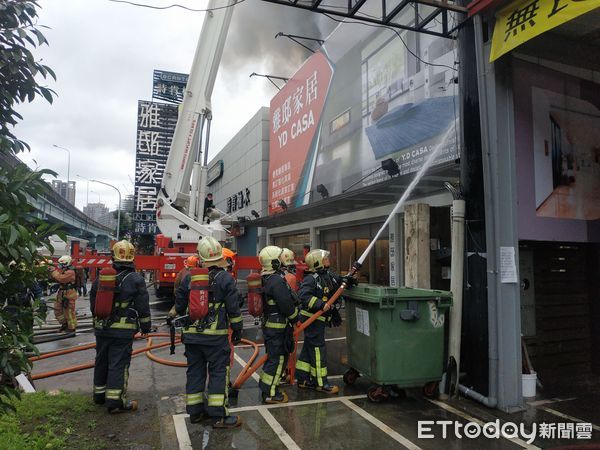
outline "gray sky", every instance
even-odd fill
[[[87,182],[75,175],[101,180],[114,185],[121,190],[122,195],[133,194],[136,129],[137,100],[151,100],[153,69],[189,73],[204,15],[175,8],[159,11],[101,0],[40,0],[39,24],[50,28],[43,31],[50,44],[35,51],[35,56],[56,71],[58,80],[47,84],[59,94],[52,106],[40,98],[18,109],[25,118],[16,128],[17,136],[31,145],[32,151],[20,156],[30,167],[50,168],[58,173],[60,179],[67,180],[67,152],[53,147],[53,144],[68,148],[71,156],[70,179],[77,181],[77,206],[81,208],[86,202]],[[333,24],[328,19],[306,12],[253,0],[247,0],[236,7],[212,98],[213,114],[210,156],[215,155],[261,106],[267,106],[276,91],[266,79],[248,77],[252,71],[290,77],[307,55],[298,46],[283,38],[272,39],[278,31],[315,36],[319,31],[326,36]],[[89,202],[103,201],[112,209],[118,202],[117,191],[96,183],[90,183]],[[198,9],[206,8],[208,0],[143,0],[138,2],[159,6],[177,3]]]

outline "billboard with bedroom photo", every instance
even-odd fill
[[[454,164],[459,156],[457,141],[458,131],[457,72],[453,69],[456,49],[454,40],[402,31],[399,36],[389,29],[377,29],[349,23],[340,25],[327,40],[324,47],[310,58],[271,101],[271,126],[269,192],[269,212],[273,213],[283,208],[297,207],[319,200],[325,195],[330,197],[389,179],[388,172],[379,169],[383,160],[393,159],[398,165],[401,176],[416,172],[436,146],[443,146],[435,164]]]

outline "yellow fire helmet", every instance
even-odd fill
[[[307,266],[307,270],[311,272],[315,272],[319,270],[325,269],[328,265],[326,266],[324,262],[325,258],[329,258],[330,252],[320,249],[316,249],[309,252],[305,257],[305,262]]]
[[[129,241],[125,240],[121,240],[113,245],[112,249],[113,257],[113,261],[118,262],[133,262],[135,257],[135,250],[133,245]]]
[[[295,255],[293,251],[287,248],[283,248],[279,260],[280,258],[281,264],[285,267],[289,266],[293,266],[296,264],[295,259]]]
[[[273,274],[276,271],[281,267],[280,257],[282,253],[282,249],[277,246],[267,246],[260,251],[258,256],[259,262],[262,266],[261,275]]]
[[[219,267],[227,267],[227,262],[223,259],[222,246],[215,238],[208,236],[201,238],[198,244],[197,250],[204,267],[218,266]]]

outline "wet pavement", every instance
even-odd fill
[[[291,402],[286,405],[260,405],[257,375],[249,379],[240,390],[237,399],[231,399],[230,411],[241,416],[244,422],[243,427],[233,430],[213,430],[209,423],[191,424],[186,414],[183,397],[185,382],[185,369],[153,363],[143,354],[134,357],[130,368],[129,397],[140,400],[143,413],[139,417],[127,416],[131,427],[156,428],[156,448],[171,449],[221,449],[230,448],[253,449],[366,449],[408,448],[437,449],[443,448],[474,449],[551,448],[577,445],[600,449],[600,380],[572,392],[560,392],[560,397],[553,397],[554,392],[542,392],[536,399],[527,399],[523,410],[512,414],[490,409],[468,399],[453,399],[443,402],[424,398],[420,389],[407,390],[407,395],[381,403],[373,403],[367,399],[366,393],[371,384],[361,376],[353,386],[344,386],[342,375],[348,368],[344,327],[327,330],[330,381],[340,387],[340,395],[332,396],[285,386]],[[36,389],[46,390],[58,389],[90,393],[92,389],[92,370],[84,370],[35,381]],[[87,350],[34,363],[34,374],[92,361],[95,350]],[[39,345],[40,351],[46,352],[95,341],[92,333],[78,333],[77,337]],[[253,350],[245,346],[236,347],[236,361],[231,370],[233,380],[239,374],[245,361],[250,359]],[[485,437],[481,427],[495,421],[500,427],[507,426],[505,436]],[[244,338],[260,341],[261,335],[252,318],[246,317]],[[184,362],[183,347],[178,345],[175,355],[170,356],[168,347],[153,351],[157,356]],[[171,304],[153,299],[153,317],[165,316]],[[158,332],[168,332],[163,320],[153,320]],[[85,298],[78,302],[79,314],[88,314]],[[511,422],[523,428],[523,433],[512,433]],[[466,437],[465,432],[475,435],[478,426],[480,431],[478,437]],[[144,340],[136,342],[134,349],[145,346]],[[166,338],[156,338],[154,342],[165,342]],[[589,423],[591,428],[578,422]]]

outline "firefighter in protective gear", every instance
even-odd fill
[[[235,252],[227,248],[223,248],[222,251],[223,257],[226,261],[228,264],[227,270],[230,272],[234,273],[235,260],[236,254]]]
[[[279,389],[281,378],[285,373],[288,358],[294,347],[293,326],[298,320],[299,314],[294,302],[291,289],[285,279],[281,262],[282,249],[275,246],[267,246],[259,252],[259,261],[262,267],[261,273],[264,296],[264,336],[267,358],[260,377],[259,386],[262,392],[262,401],[267,404],[286,403],[288,399],[287,394]]]
[[[198,245],[198,251],[203,267],[209,269],[209,298],[208,313],[206,317],[184,327],[182,331],[182,341],[185,346],[185,354],[187,359],[186,408],[192,423],[198,423],[207,415],[212,419],[214,428],[233,428],[241,425],[241,417],[228,415],[228,395],[230,366],[230,348],[228,338],[228,328],[232,329],[232,341],[234,345],[240,343],[243,324],[238,299],[238,293],[234,278],[226,271],[227,263],[222,255],[222,248],[218,241],[211,237],[203,237]],[[191,275],[187,275],[183,280],[176,294],[176,311],[179,316],[188,315]],[[208,374],[208,387],[206,385]]]
[[[78,296],[76,286],[76,273],[72,264],[72,258],[67,255],[59,257],[57,268],[51,272],[51,278],[55,281],[59,283],[59,287],[54,305],[55,316],[57,320],[61,325],[59,332],[75,333],[77,323],[75,305]]]
[[[179,287],[181,283],[185,276],[191,273],[191,269],[198,267],[199,260],[197,256],[191,255],[184,260],[184,267],[178,273],[174,281],[174,288],[173,293],[175,297]],[[167,315],[171,318],[176,317],[176,309],[174,304]]]
[[[283,248],[280,258],[283,272],[286,280],[295,293],[298,289],[298,285],[296,277],[296,266],[295,255],[293,251],[287,248]]]
[[[115,289],[111,316],[105,320],[94,316],[94,325],[96,340],[96,355],[94,373],[94,401],[98,404],[105,404],[110,414],[137,410],[137,401],[126,400],[127,387],[134,335],[139,331],[144,335],[151,331],[151,322],[149,298],[144,277],[135,271],[134,261],[135,253],[133,245],[125,239],[114,244],[113,248],[112,265],[117,274],[109,277],[115,277]],[[98,284],[103,275],[101,274],[93,283],[90,293],[90,310],[95,316],[95,307],[98,291]]]
[[[329,264],[329,252],[321,249],[316,249],[308,253],[304,259],[307,266],[307,272],[300,286],[299,295],[302,305],[300,314],[302,322],[321,309],[326,312],[304,330],[304,343],[299,357],[296,364],[296,372],[299,388],[308,388],[329,394],[336,394],[340,391],[338,387],[330,384],[327,379],[327,360],[325,340],[325,328],[330,323],[332,314],[326,303],[333,295],[342,282],[341,278],[328,270]]]

